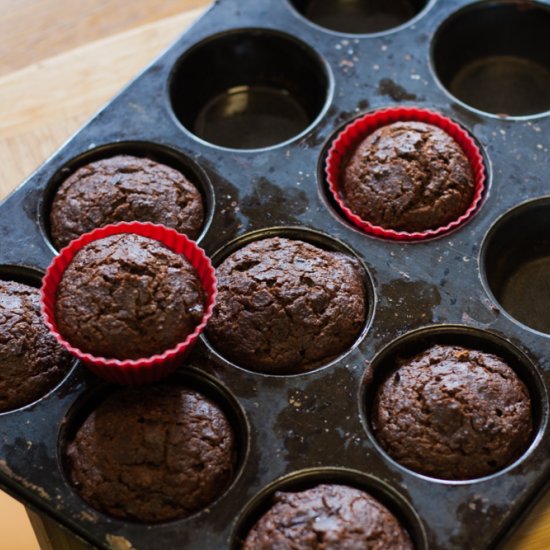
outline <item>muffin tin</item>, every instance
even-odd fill
[[[186,548],[233,548],[278,488],[305,487],[323,481],[340,481],[365,488],[392,510],[409,530],[417,549],[484,548],[500,545],[543,490],[550,472],[548,393],[550,386],[550,328],[548,282],[550,278],[549,111],[550,65],[546,44],[550,26],[550,2],[435,0],[407,0],[371,3],[310,0],[218,0],[209,12],[0,205],[0,277],[40,285],[40,278],[56,252],[48,236],[48,210],[59,181],[76,167],[93,159],[125,152],[148,155],[180,168],[196,182],[205,198],[206,220],[199,242],[216,263],[244,243],[266,236],[285,235],[356,254],[365,267],[370,309],[366,327],[353,347],[328,365],[303,375],[274,376],[252,373],[224,359],[203,336],[175,377],[217,399],[226,409],[239,437],[239,468],[231,485],[215,503],[190,518],[157,525],[145,525],[112,519],[86,505],[67,481],[63,457],[64,439],[105,392],[104,383],[78,364],[45,398],[18,410],[1,414],[0,484],[27,505],[49,516],[97,547],[121,549]],[[522,457],[502,471],[482,479],[449,482],[425,477],[403,468],[386,455],[372,435],[369,409],[374,389],[388,367],[388,358],[416,350],[433,342],[460,343],[496,353],[507,359],[529,388],[534,407],[535,437]],[[484,156],[487,180],[484,197],[475,214],[461,227],[432,239],[411,243],[372,238],[349,224],[332,199],[324,178],[324,161],[333,138],[343,126],[364,112],[397,105],[417,106],[438,112],[462,125],[477,142]],[[360,27],[362,5],[392,7],[374,26]]]

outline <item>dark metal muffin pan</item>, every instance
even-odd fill
[[[45,270],[55,253],[48,236],[47,210],[60,179],[87,160],[124,152],[153,155],[194,174],[205,200],[208,215],[199,241],[210,256],[246,241],[253,230],[268,235],[284,233],[311,241],[312,230],[322,234],[316,242],[329,248],[337,242],[353,251],[365,266],[372,289],[369,321],[355,346],[334,361],[308,374],[289,376],[270,376],[251,372],[227,362],[203,337],[180,372],[231,408],[240,443],[240,466],[231,485],[213,505],[189,518],[158,525],[145,525],[113,519],[89,507],[67,482],[62,451],[66,429],[104,384],[79,364],[54,391],[32,405],[0,415],[0,486],[30,507],[49,516],[97,547],[121,549],[196,548],[233,548],[277,487],[302,487],[322,481],[340,480],[366,489],[386,503],[408,529],[418,549],[487,548],[500,545],[544,490],[550,471],[550,435],[548,401],[550,382],[549,232],[550,124],[546,92],[535,92],[550,74],[548,48],[530,42],[531,36],[550,36],[549,2],[437,0],[395,2],[411,8],[394,29],[334,29],[314,15],[321,2],[291,0],[218,0],[209,12],[0,205],[0,278],[28,281]],[[420,476],[394,463],[375,442],[369,426],[369,404],[374,386],[386,367],[384,360],[398,350],[441,341],[471,343],[509,358],[532,393],[536,431],[527,452],[505,470],[481,479],[450,482]],[[463,125],[479,143],[486,160],[488,183],[483,203],[467,224],[437,239],[404,244],[370,237],[348,224],[330,197],[323,176],[324,153],[338,129],[363,112],[395,105],[413,105],[436,110]],[[493,56],[500,62],[514,59],[504,72],[517,80],[516,66],[536,83],[530,88],[511,86],[505,100],[494,95],[493,83],[473,78],[472,64]],[[483,42],[467,38],[479,21],[493,22],[493,14],[500,25],[491,24]],[[346,3],[335,0],[327,3],[337,16]],[[474,97],[462,92],[474,85]]]

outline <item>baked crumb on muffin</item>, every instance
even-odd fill
[[[475,182],[471,166],[461,147],[452,137],[439,127],[421,122],[403,121],[386,125],[369,134],[350,154],[342,173],[342,197],[349,208],[363,220],[385,229],[407,232],[419,232],[442,227],[456,220],[467,211],[473,199]]]
[[[204,219],[204,209],[201,195],[195,185],[176,169],[150,159],[126,155],[119,155],[95,161],[79,168],[60,185],[53,200],[50,215],[51,234],[54,245],[60,250],[72,240],[89,231],[112,223],[138,221],[160,224],[185,234],[192,239],[198,238]]]
[[[437,478],[457,480],[481,477],[495,472],[512,463],[525,451],[530,441],[533,428],[530,396],[526,387],[509,365],[495,355],[458,346],[437,345],[411,358],[402,360],[378,390],[372,412],[372,424],[376,438],[390,456],[404,466],[417,472]]]
[[[409,536],[392,513],[384,506],[364,491],[343,485],[329,484],[322,484],[301,492],[277,492],[273,499],[273,505],[256,523],[249,532],[242,546],[242,550],[270,550],[274,548],[281,548],[311,550],[343,550],[347,549],[382,550],[412,550],[413,547]]]
[[[44,323],[40,309],[40,290],[27,285],[10,281],[0,281],[0,411],[12,410],[30,403],[42,397],[56,386],[67,373],[72,364],[72,358],[57,342]]]
[[[202,319],[205,311],[205,295],[200,278],[186,257],[174,252],[156,240],[135,234],[121,233],[93,241],[78,251],[63,274],[58,286],[55,301],[55,315],[58,331],[72,345],[99,358],[134,359],[146,358],[173,348],[193,332]]]
[[[275,237],[250,243],[229,256],[217,269],[218,297],[216,308],[207,328],[208,337],[217,349],[237,364],[255,371],[274,374],[284,374],[305,372],[332,360],[351,346],[364,326],[367,307],[367,301],[361,265],[355,259],[341,253],[324,250],[306,242]]]
[[[159,385],[116,390],[102,401],[89,415],[66,446],[69,476],[78,493],[93,507],[113,517],[150,523],[155,523],[186,517],[206,507],[221,495],[233,477],[235,465],[236,451],[233,430],[227,418],[218,405],[198,392],[176,384]]]

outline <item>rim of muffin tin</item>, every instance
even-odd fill
[[[495,479],[512,471],[536,452],[547,429],[549,417],[549,397],[540,370],[526,352],[500,334],[471,326],[456,324],[435,324],[415,329],[395,338],[378,350],[373,359],[369,361],[361,379],[357,396],[359,407],[361,423],[368,439],[380,455],[396,469],[420,479],[444,485],[470,485]],[[440,478],[420,473],[400,464],[379,443],[371,423],[374,398],[378,389],[395,366],[393,361],[401,347],[405,346],[410,350],[406,357],[427,349],[436,344],[445,344],[458,345],[494,354],[502,358],[514,371],[527,388],[531,401],[531,416],[533,424],[533,434],[529,443],[519,457],[502,469],[484,476],[457,480]]]
[[[200,194],[203,202],[204,218],[200,232],[195,242],[200,243],[204,238],[212,223],[215,211],[215,191],[211,180],[204,168],[187,154],[171,146],[151,141],[139,140],[129,140],[117,142],[107,142],[73,156],[59,167],[49,179],[38,203],[38,222],[39,230],[48,246],[57,255],[61,249],[56,248],[51,237],[50,219],[51,207],[57,192],[62,183],[80,168],[90,163],[120,155],[129,155],[149,159],[168,166],[180,172],[196,187]]]
[[[193,141],[207,147],[217,150],[240,154],[253,154],[270,151],[287,146],[298,141],[308,135],[325,117],[332,103],[336,84],[331,66],[318,50],[302,39],[281,30],[269,27],[248,26],[227,29],[211,34],[193,43],[182,53],[177,58],[170,69],[164,85],[164,95],[170,118],[177,128]],[[181,121],[173,104],[173,89],[177,75],[185,61],[201,48],[210,43],[225,37],[239,34],[253,36],[272,36],[289,42],[302,49],[311,59],[315,59],[320,69],[324,72],[327,81],[324,102],[316,117],[301,131],[287,140],[263,147],[253,148],[240,148],[223,146],[206,140],[197,135]]]
[[[380,502],[395,516],[402,527],[409,535],[416,550],[427,550],[428,546],[426,530],[423,521],[409,501],[404,497],[402,493],[387,482],[378,477],[354,469],[342,467],[319,467],[297,470],[276,479],[265,486],[246,503],[239,513],[228,542],[228,549],[233,550],[240,550],[242,542],[256,521],[266,512],[270,509],[272,499],[276,491],[300,491],[312,488],[320,484],[334,484],[345,485],[362,490]]]
[[[42,280],[44,273],[31,266],[15,264],[0,264],[0,281],[14,282],[26,285],[40,290]],[[47,398],[55,392],[70,378],[80,362],[72,356],[70,360],[70,365],[66,372],[56,384],[40,397],[19,407],[5,410],[0,410],[0,416],[17,412],[28,408],[38,403]]]
[[[166,384],[176,385],[196,391],[209,399],[221,409],[233,430],[236,455],[235,467],[232,477],[222,492],[210,503],[190,515],[160,522],[146,523],[137,519],[122,519],[108,514],[94,507],[85,500],[71,481],[69,471],[69,462],[65,452],[68,444],[90,414],[111,394],[129,389],[129,386],[121,386],[98,379],[98,383],[79,394],[65,413],[57,435],[56,452],[56,459],[64,480],[83,507],[113,523],[126,523],[147,529],[151,526],[159,526],[175,524],[195,520],[202,515],[211,513],[213,508],[223,504],[224,498],[230,498],[230,494],[241,478],[249,460],[251,431],[248,416],[239,401],[228,387],[219,380],[195,366],[186,366],[185,369],[178,370],[167,378],[154,384],[154,386]],[[139,386],[140,391],[145,391],[149,386]]]
[[[359,262],[363,271],[362,277],[367,303],[367,310],[363,327],[351,346],[336,357],[317,367],[305,372],[286,374],[265,373],[247,368],[238,364],[227,357],[208,339],[207,330],[203,331],[199,337],[211,353],[218,359],[241,371],[258,376],[280,378],[307,376],[333,366],[339,362],[357,348],[366,337],[372,327],[377,303],[377,297],[373,277],[360,255],[352,248],[341,240],[324,232],[303,226],[274,226],[248,232],[229,241],[222,246],[211,255],[212,264],[215,269],[228,257],[236,251],[253,242],[274,237],[280,237],[292,240],[300,240],[328,251],[339,252],[354,258]]]
[[[519,6],[526,3],[539,9],[543,9],[550,12],[550,5],[536,0],[529,0],[526,2],[523,0],[484,0],[483,2],[477,1],[460,7],[455,9],[442,20],[437,23],[437,26],[431,37],[427,65],[434,80],[440,91],[444,93],[446,97],[466,110],[474,113],[479,116],[501,121],[520,122],[543,118],[550,115],[550,109],[542,112],[526,115],[508,115],[504,116],[486,111],[481,110],[466,103],[451,93],[441,80],[436,69],[435,56],[436,43],[442,32],[459,17],[466,13],[490,9],[508,4],[515,4]]]
[[[301,13],[292,5],[291,0],[284,0],[291,12],[307,25],[313,28],[332,35],[344,37],[349,39],[360,38],[375,38],[390,35],[405,30],[417,23],[426,16],[426,15],[439,0],[427,0],[426,5],[410,19],[394,27],[391,27],[384,30],[372,32],[354,33],[334,30],[323,26],[314,22]]]
[[[474,219],[482,208],[488,196],[491,182],[490,162],[483,148],[472,132],[462,124],[432,108],[392,104],[371,109],[354,117],[341,125],[329,137],[322,149],[317,168],[318,174],[319,191],[326,205],[333,216],[348,227],[365,236],[377,238],[386,242],[408,243],[423,242],[446,236],[462,228]],[[334,179],[334,173],[344,164],[347,155],[343,151],[349,154],[362,140],[375,131],[394,122],[423,122],[437,127],[443,131],[457,143],[465,155],[472,170],[475,184],[473,196],[467,210],[456,219],[443,226],[423,231],[408,232],[385,228],[363,219],[349,208],[340,192],[340,182]],[[362,126],[374,120],[372,128],[365,132]],[[457,137],[469,147],[467,151]]]
[[[164,226],[145,222],[122,222],[95,229],[70,242],[52,261],[46,271],[40,292],[41,308],[45,324],[59,343],[98,375],[111,381],[128,384],[142,384],[157,381],[174,371],[196,342],[211,316],[216,303],[217,287],[215,273],[210,260],[203,249],[185,235]],[[156,240],[174,252],[183,255],[195,269],[206,295],[204,312],[201,321],[187,337],[172,347],[154,355],[137,359],[120,359],[97,356],[73,346],[58,330],[55,318],[55,293],[64,273],[77,253],[87,244],[116,234],[136,234]]]
[[[478,258],[479,274],[483,288],[490,300],[507,319],[524,330],[543,338],[550,339],[550,333],[546,333],[527,325],[510,314],[495,295],[489,282],[487,262],[488,252],[494,240],[498,235],[501,229],[513,220],[513,219],[522,215],[531,208],[544,207],[550,212],[550,194],[545,196],[535,197],[516,204],[507,210],[494,220],[482,239]]]

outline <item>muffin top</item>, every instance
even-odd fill
[[[276,237],[250,243],[229,256],[217,269],[218,289],[218,302],[206,330],[211,342],[225,355],[238,364],[256,371],[275,374],[287,374],[307,371],[329,361],[347,349],[354,341],[364,325],[366,313],[366,296],[360,264],[354,259],[343,254],[324,250],[305,242]]]
[[[274,503],[270,510],[261,517],[249,532],[242,546],[243,550],[270,550],[274,548],[290,548],[298,550],[412,550],[413,546],[407,533],[399,524],[396,518],[383,505],[363,491],[343,485],[323,484],[302,492],[291,493],[277,492],[274,497]]]
[[[531,401],[526,387],[511,368],[495,355],[457,346],[437,345],[409,359],[400,361],[398,366],[379,388],[372,412],[372,424],[377,439],[390,456],[404,466],[420,473],[439,478],[456,480],[476,478],[496,472],[516,460],[528,446],[532,432]]]
[[[420,232],[445,226],[465,213],[472,202],[475,185],[473,174],[468,160],[458,143],[444,131],[433,125],[413,121],[393,123],[382,127],[367,136],[351,154],[342,175],[342,195],[348,207],[363,220],[386,229],[408,232]]]
[[[79,493],[91,506],[114,517],[150,523],[162,522],[190,515],[202,509],[219,497],[232,478],[235,464],[234,432],[223,412],[216,404],[197,392],[179,385],[162,385],[118,390],[108,396],[86,419],[66,448],[70,479]]]
[[[37,400],[53,388],[69,370],[72,362],[70,355],[59,345],[42,320],[40,309],[40,295],[38,289],[17,282],[0,281],[0,411],[15,409]]]
[[[173,168],[146,158],[142,158],[126,155],[119,155],[114,157],[93,162],[80,168],[61,184],[53,200],[50,216],[51,235],[54,245],[59,249],[64,247],[72,240],[89,231],[112,223],[137,221],[161,224],[185,234],[194,240],[199,235],[204,219],[202,198],[196,187],[182,174]]]
[[[205,297],[201,282],[195,270],[185,257],[172,251],[156,240],[133,234],[117,234],[90,243],[77,252],[64,273],[57,289],[55,315],[58,329],[65,339],[82,351],[106,358],[129,359],[146,358],[173,348],[188,336],[202,320],[205,306]]]

